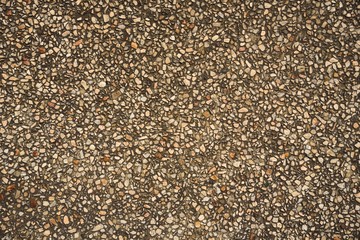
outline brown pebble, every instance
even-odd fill
[[[39,47],[38,50],[41,54],[44,54],[46,51],[47,50],[43,47]]]
[[[8,192],[13,190],[17,187],[16,186],[15,184],[10,184],[12,185],[7,186],[6,190],[7,190]]]
[[[245,47],[241,47],[240,46],[239,51],[242,52],[246,51],[246,48]]]
[[[81,39],[77,40],[74,44],[74,46],[78,46],[84,42],[82,41],[84,40]]]
[[[5,16],[11,16],[12,14],[12,10],[7,10],[5,14],[7,15]]]
[[[255,235],[253,230],[251,230],[249,236],[249,240],[255,240]]]
[[[110,162],[110,156],[109,155],[105,155],[103,158],[103,161],[106,162]]]
[[[35,198],[30,198],[29,204],[31,208],[35,208],[37,206],[37,202]]]
[[[0,194],[0,201],[3,201],[4,199],[4,195],[2,194]]]
[[[340,235],[334,235],[333,238],[333,240],[341,240],[341,239]]]
[[[162,154],[159,152],[158,151],[155,155],[156,158],[158,159],[162,159]]]
[[[282,159],[288,158],[290,154],[288,153],[290,152],[286,152],[281,155],[280,156],[281,160]]]
[[[236,155],[235,152],[230,152],[229,155],[230,158],[233,159],[234,159]]]
[[[20,150],[19,149],[15,149],[15,156],[21,155],[20,154]]]
[[[102,178],[101,181],[102,185],[107,185],[108,181],[106,178]]]
[[[48,106],[54,108],[56,105],[54,102],[48,102]]]
[[[29,66],[31,64],[28,58],[24,57],[22,59],[23,64]]]
[[[209,111],[205,111],[203,114],[206,118],[210,117],[210,112]]]
[[[179,161],[178,161],[180,165],[185,165],[185,160],[183,159],[179,159]]]
[[[39,152],[35,150],[32,152],[33,157],[35,157],[39,156]]]
[[[73,164],[77,166],[78,164],[79,166],[80,161],[78,159],[74,159],[73,162]]]

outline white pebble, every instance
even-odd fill
[[[104,87],[106,86],[106,82],[102,81],[99,83],[99,87],[103,88]]]

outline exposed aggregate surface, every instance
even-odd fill
[[[226,0],[220,1],[164,1],[142,0],[120,1],[84,1],[0,0],[0,238],[5,239],[302,239],[359,239],[360,218],[359,163],[359,105],[360,101],[359,62],[360,38],[359,18],[360,6],[357,0],[247,1]]]

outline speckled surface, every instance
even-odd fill
[[[233,239],[358,239],[360,226],[359,159],[359,48],[359,4],[356,0],[340,1],[155,1],[145,0],[123,1],[10,1],[0,0],[0,239]]]

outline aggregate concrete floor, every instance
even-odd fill
[[[360,97],[359,67],[360,33],[359,22],[360,2],[355,0],[296,0],[238,1],[234,0],[210,1],[178,0],[166,1],[144,0],[115,1],[103,0],[50,1],[34,0],[0,1],[0,239],[235,239],[359,239],[360,219],[359,164],[359,109]]]

